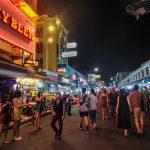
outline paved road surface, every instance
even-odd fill
[[[76,106],[73,110],[73,116],[68,117],[67,115],[66,118],[64,122],[64,131],[62,137],[63,137],[62,141],[56,141],[54,138],[54,134],[51,128],[50,127],[50,123],[51,115],[47,116],[42,119],[43,126],[42,130],[36,133],[32,133],[34,127],[30,124],[23,125],[21,128],[21,136],[23,136],[23,140],[16,142],[10,142],[12,143],[5,145],[0,146],[0,150],[150,150],[150,119],[146,120],[146,134],[138,139],[134,134],[134,123],[131,131],[131,135],[127,138],[123,137],[121,133],[121,131],[116,128],[115,124],[111,123],[111,121],[106,121],[98,120],[97,123],[99,128],[98,131],[93,131],[95,130],[90,129],[91,133],[87,135],[85,131],[83,131],[79,130],[76,126],[79,120],[77,108]],[[9,133],[9,140],[12,140],[12,130],[10,130]]]

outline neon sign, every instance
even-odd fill
[[[34,36],[34,23],[28,18],[15,6],[8,0],[0,0],[0,38],[5,41],[18,47],[22,49],[31,53],[35,53]]]
[[[24,26],[14,18],[12,17],[6,12],[0,8],[0,12],[2,16],[2,17],[1,21],[6,24],[7,24],[13,29],[17,31],[23,35],[31,40],[33,40],[33,32]]]

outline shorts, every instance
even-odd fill
[[[84,117],[84,116],[88,117],[88,112],[81,112],[80,110],[80,117]]]
[[[142,110],[141,112],[141,108],[139,107],[135,107],[133,108],[134,114],[134,118],[144,117],[145,115],[145,114]]]

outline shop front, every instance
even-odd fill
[[[29,19],[16,7],[8,0],[1,0],[0,3],[0,57],[3,57],[7,59],[11,62],[14,62],[21,65],[25,65],[28,59],[33,60],[34,58],[35,48],[34,37],[35,39],[34,32],[34,22]]]
[[[24,77],[24,78],[31,74],[35,74],[35,72],[30,66],[26,67],[27,60],[34,61],[35,48],[35,44],[34,39],[35,38],[34,31],[35,24],[34,23],[31,19],[29,19],[16,7],[8,0],[0,0],[0,78],[1,86],[0,91],[2,91],[9,92],[11,88],[12,89],[14,88],[13,84],[16,84],[16,78],[19,77]],[[5,83],[6,81],[6,84],[2,84]]]
[[[70,79],[63,77],[59,77],[58,84],[58,92],[62,93],[60,94],[67,93],[71,93],[72,91],[71,87],[72,87],[70,83]]]

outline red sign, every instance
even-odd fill
[[[34,23],[30,20],[16,7],[8,0],[0,0],[0,38],[22,49],[31,53],[35,53],[33,52],[35,51],[33,37],[34,39]]]
[[[65,72],[66,72],[66,68],[58,68],[57,71],[58,73]]]

